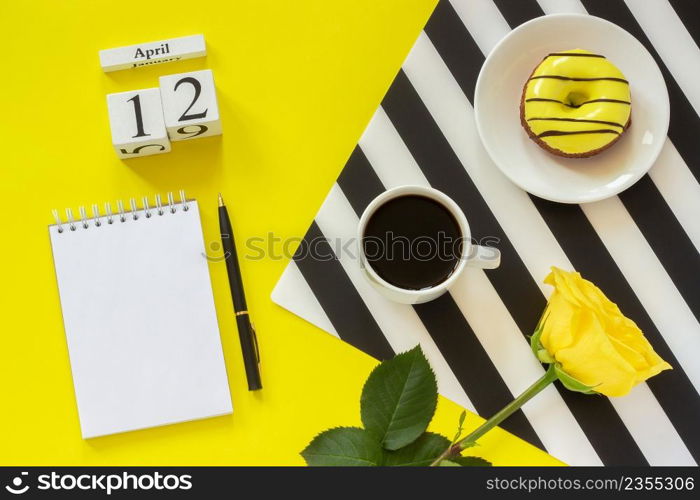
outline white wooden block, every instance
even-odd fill
[[[218,135],[222,133],[220,118],[213,75],[211,69],[171,75],[160,77],[160,88],[166,127],[171,140],[176,141]]]
[[[164,122],[160,92],[159,88],[150,88],[106,95],[112,136],[112,141],[118,156],[125,159],[170,152],[171,148]]]
[[[206,56],[206,46],[203,34],[169,39],[110,49],[101,50],[99,54],[102,70],[107,72],[186,59]]]

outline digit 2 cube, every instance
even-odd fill
[[[150,88],[106,95],[113,143],[118,156],[125,159],[170,152],[171,146],[166,129],[163,113],[160,90],[156,88]]]
[[[159,79],[165,125],[171,140],[176,141],[218,135],[222,133],[220,118],[213,75],[211,70],[198,71],[164,76]]]

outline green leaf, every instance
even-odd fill
[[[530,338],[530,346],[533,353],[538,358],[538,352],[542,347],[540,343],[540,338],[542,334],[543,329],[540,323],[538,325],[532,336]]]
[[[544,324],[548,316],[548,314],[545,309],[545,312],[542,316],[533,334],[530,338],[530,346],[533,353],[540,362],[550,364],[556,361],[541,344],[540,339],[543,332]]]
[[[434,414],[437,403],[437,385],[434,373],[419,346],[378,365],[372,372],[364,385],[361,398],[361,417],[365,428],[374,435],[386,450],[396,450],[416,440],[426,429]]]
[[[569,390],[586,394],[596,394],[594,387],[588,386],[579,381],[562,370],[560,365],[558,363],[554,365],[554,369],[557,377],[565,387]]]
[[[383,465],[390,466],[428,466],[451,445],[450,441],[445,437],[434,433],[426,432],[410,444],[395,451],[386,451]]]
[[[440,467],[460,467],[460,464],[450,460],[442,460],[439,464]]]
[[[354,427],[338,427],[323,432],[315,437],[311,442],[301,453],[306,462],[310,466],[379,466],[383,460],[383,451],[378,441],[365,430]]]
[[[465,409],[460,415],[458,425],[458,429],[453,439],[451,444],[455,444],[460,438],[462,434],[463,430],[463,425],[465,421],[467,413]]]
[[[460,456],[458,457],[453,457],[449,459],[461,466],[492,466],[492,463],[484,459],[479,457],[469,456]]]

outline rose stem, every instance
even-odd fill
[[[456,456],[464,449],[469,446],[474,444],[477,440],[512,414],[528,401],[557,379],[554,369],[554,364],[550,366],[543,376],[534,383],[515,399],[464,438],[448,448],[430,466],[436,466],[444,459],[449,459],[450,456]]]

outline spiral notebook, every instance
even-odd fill
[[[56,223],[49,229],[82,435],[87,438],[232,413],[232,405],[216,315],[197,201],[186,199],[182,191],[178,203],[170,193],[165,204],[158,195],[153,206],[145,197],[140,208],[133,198],[126,207],[119,201],[114,212],[108,202],[102,209],[94,204],[90,213],[82,206],[76,219],[69,208],[63,220],[55,210]]]

